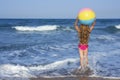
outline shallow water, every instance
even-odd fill
[[[72,71],[78,68],[80,64],[79,64],[78,43],[78,36],[73,26],[73,24],[75,20],[71,19],[1,19],[0,22],[0,73],[0,77],[29,77],[50,76],[63,76],[72,75]],[[119,61],[120,55],[120,42],[119,44],[120,36],[119,38],[120,32],[120,20],[118,19],[98,19],[95,28],[91,34],[90,38],[89,47],[89,54],[88,52],[89,58],[89,64],[90,68],[94,71],[94,76],[113,77],[120,77],[120,59]]]

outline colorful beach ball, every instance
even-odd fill
[[[81,10],[80,11],[78,15],[78,19],[79,18],[81,24],[87,25],[91,25],[94,21],[96,16],[94,11],[92,9],[88,8],[85,8]]]

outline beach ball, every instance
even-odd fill
[[[87,25],[91,25],[94,21],[96,16],[94,11],[92,9],[88,8],[84,8],[81,10],[80,11],[78,14],[78,19],[79,19],[81,24]]]

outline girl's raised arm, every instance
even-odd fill
[[[95,20],[90,28],[90,33],[93,29],[95,24],[96,24],[96,20]]]
[[[76,30],[76,31],[80,32],[80,30],[78,26],[78,22],[79,20],[77,16],[75,23],[74,22],[74,26]]]

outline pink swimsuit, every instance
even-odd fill
[[[85,50],[89,47],[88,46],[87,44],[80,44],[78,45],[79,49],[84,50]]]

